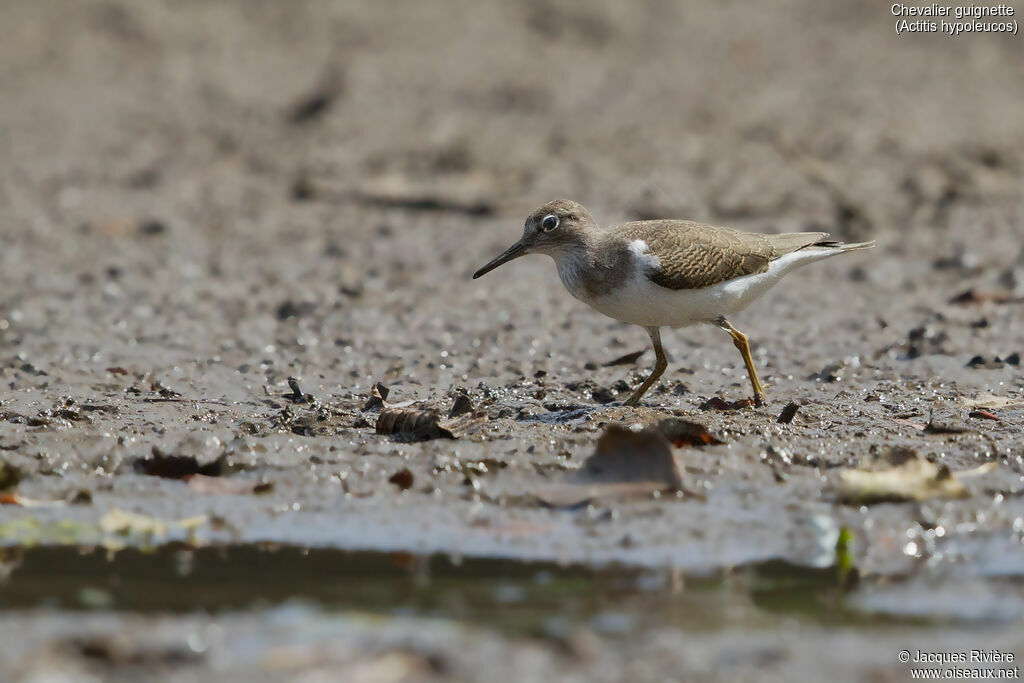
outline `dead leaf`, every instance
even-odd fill
[[[15,466],[0,460],[0,490],[9,489],[15,487],[24,477],[23,472]]]
[[[448,414],[448,418],[453,418],[473,411],[473,405],[468,395],[461,393],[457,395],[457,396],[453,405]]]
[[[203,659],[203,654],[197,652],[183,644],[159,643],[147,643],[124,633],[124,635],[99,635],[69,638],[63,644],[85,659],[111,667],[137,667],[141,669],[149,669],[165,667],[175,667],[197,662]]]
[[[728,401],[716,396],[706,401],[700,405],[700,410],[719,410],[728,411],[742,409],[755,406],[755,401],[750,398],[733,401]]]
[[[893,468],[875,471],[848,469],[839,471],[839,498],[842,502],[859,505],[886,502],[922,501],[932,499],[951,499],[964,498],[971,495],[958,478],[966,473],[955,475],[944,465],[938,465],[916,456]]]
[[[962,398],[961,401],[967,409],[982,408],[990,409],[1009,408],[1013,407],[1024,406],[1024,397],[1017,397],[1015,398],[998,396],[990,393],[982,393],[972,399]]]
[[[780,424],[790,424],[793,420],[800,407],[798,403],[790,402],[783,409],[777,419],[776,422]]]
[[[192,531],[208,521],[208,515],[201,515],[179,520],[166,520],[113,508],[100,519],[99,526],[101,531],[109,534],[165,536],[171,530],[185,530]]]
[[[902,425],[921,431],[926,429],[927,425],[917,422],[906,419],[900,418],[891,418],[890,416],[889,420],[895,423]]]
[[[25,507],[61,507],[67,505],[67,500],[42,500],[29,498],[16,493],[10,493],[0,494],[0,505],[15,505]]]
[[[714,445],[723,444],[722,440],[707,430],[705,426],[699,423],[675,418],[666,418],[658,423],[655,428],[662,434],[676,447]]]
[[[344,72],[337,68],[332,67],[326,71],[320,81],[314,88],[299,99],[290,107],[286,117],[288,123],[295,126],[306,124],[319,119],[332,107],[340,95],[344,93],[346,85],[346,80]]]
[[[414,476],[408,468],[403,468],[391,476],[388,481],[396,486],[403,491],[410,489],[414,483]]]
[[[137,459],[134,463],[134,468],[137,473],[171,479],[183,479],[193,475],[218,476],[223,473],[224,465],[223,457],[219,457],[215,460],[202,464],[192,455],[183,456],[167,454],[154,445],[151,457],[146,459]]]
[[[995,461],[991,461],[983,464],[971,469],[959,471],[955,473],[955,478],[962,480],[984,475],[992,472],[999,468],[999,463]]]
[[[611,367],[630,364],[634,363],[642,356],[646,349],[642,349],[635,352],[625,354],[615,359],[602,364],[605,367]]]
[[[979,408],[969,413],[969,417],[974,418],[986,419],[990,420],[994,420],[998,421],[1000,418],[996,415],[987,410]]]
[[[313,403],[314,401],[313,397],[303,393],[300,386],[297,378],[293,377],[287,377],[287,384],[291,390],[291,394],[285,394],[283,397],[295,403]]]
[[[487,421],[487,414],[482,411],[469,412],[450,419],[442,419],[437,409],[410,409],[389,407],[381,410],[375,426],[376,433],[392,435],[409,441],[419,441],[440,438],[457,439],[478,429]]]
[[[353,193],[356,200],[370,205],[421,211],[439,211],[459,213],[476,216],[492,215],[496,210],[496,199],[501,193],[496,191],[501,185],[499,180],[489,174],[477,171],[470,171],[422,178],[396,172],[388,173],[371,178],[361,184]]]
[[[234,495],[255,493],[266,484],[248,479],[240,479],[194,474],[185,478],[190,489],[200,494],[219,494]]]
[[[374,386],[371,391],[371,396],[363,408],[363,412],[376,412],[388,406],[386,399],[390,392],[389,388],[379,381]]]
[[[568,477],[564,482],[543,486],[535,495],[544,504],[554,507],[575,507],[598,498],[611,498],[623,496],[648,496],[657,492],[679,490],[683,487],[681,475],[671,451],[671,444],[657,428],[650,427],[641,431],[634,431],[619,425],[610,425],[599,440],[594,454],[585,461],[581,469]]]
[[[1014,303],[1019,303],[1024,302],[1024,296],[1017,296],[1012,291],[1006,290],[991,290],[987,291],[977,290],[972,288],[960,293],[949,300],[950,304],[968,305],[992,302],[997,304]]]
[[[934,403],[931,409],[928,423],[924,431],[930,434],[953,434],[969,432],[973,428],[964,420],[961,407],[949,401],[941,400]]]

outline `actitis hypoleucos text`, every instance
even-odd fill
[[[548,254],[555,260],[561,281],[573,296],[613,319],[645,327],[650,336],[656,356],[653,372],[624,403],[633,407],[666,370],[667,362],[660,338],[660,327],[678,328],[700,323],[714,324],[730,334],[745,363],[757,405],[763,403],[765,395],[752,359],[747,338],[726,319],[742,310],[779,281],[787,273],[800,266],[849,251],[871,248],[875,242],[845,243],[828,240],[825,232],[770,234],[750,233],[683,220],[653,220],[628,223],[602,230],[581,204],[561,198],[539,207],[527,218],[521,239],[473,275],[474,279],[513,259],[532,253]]]

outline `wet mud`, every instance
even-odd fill
[[[718,3],[600,3],[413,4],[396,13],[377,3],[24,2],[4,2],[0,22],[19,27],[0,52],[0,316],[0,678],[31,681],[49,673],[77,680],[275,680],[346,675],[351,680],[810,679],[826,667],[839,680],[904,680],[898,649],[992,647],[1020,651],[1024,562],[1024,264],[1024,105],[1018,41],[998,36],[895,36],[884,9],[792,1],[758,8]],[[680,216],[764,232],[820,230],[842,240],[878,240],[876,250],[841,256],[795,272],[732,323],[749,336],[770,403],[751,407],[745,367],[726,334],[710,327],[663,332],[670,369],[637,409],[620,406],[654,363],[645,332],[606,319],[569,297],[546,257],[521,258],[474,282],[469,275],[518,238],[524,216],[559,195],[582,201],[601,223]],[[602,435],[625,433],[658,465],[643,482],[612,465],[591,481]],[[909,461],[929,463],[879,496],[843,488],[849,470],[889,474]]]

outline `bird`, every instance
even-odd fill
[[[766,402],[765,387],[758,378],[747,336],[731,324],[728,318],[742,311],[794,269],[832,256],[875,246],[875,241],[848,243],[830,240],[827,232],[768,234],[741,231],[687,220],[650,220],[629,222],[603,230],[581,203],[559,198],[540,206],[527,217],[521,239],[473,274],[475,280],[502,265],[527,254],[545,254],[553,258],[561,281],[571,295],[608,317],[645,328],[655,351],[655,364],[651,373],[622,405],[634,407],[663,374],[668,364],[661,340],[661,327],[679,328],[700,324],[712,324],[728,333],[742,356],[753,392],[753,405],[760,406]]]

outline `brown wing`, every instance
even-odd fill
[[[626,223],[615,231],[629,242],[641,238],[647,245],[648,253],[658,258],[660,266],[649,270],[648,277],[655,284],[673,290],[703,288],[740,276],[766,272],[771,261],[783,255],[815,243],[826,237],[828,233],[792,233],[773,235],[745,232],[687,221],[671,220]]]

